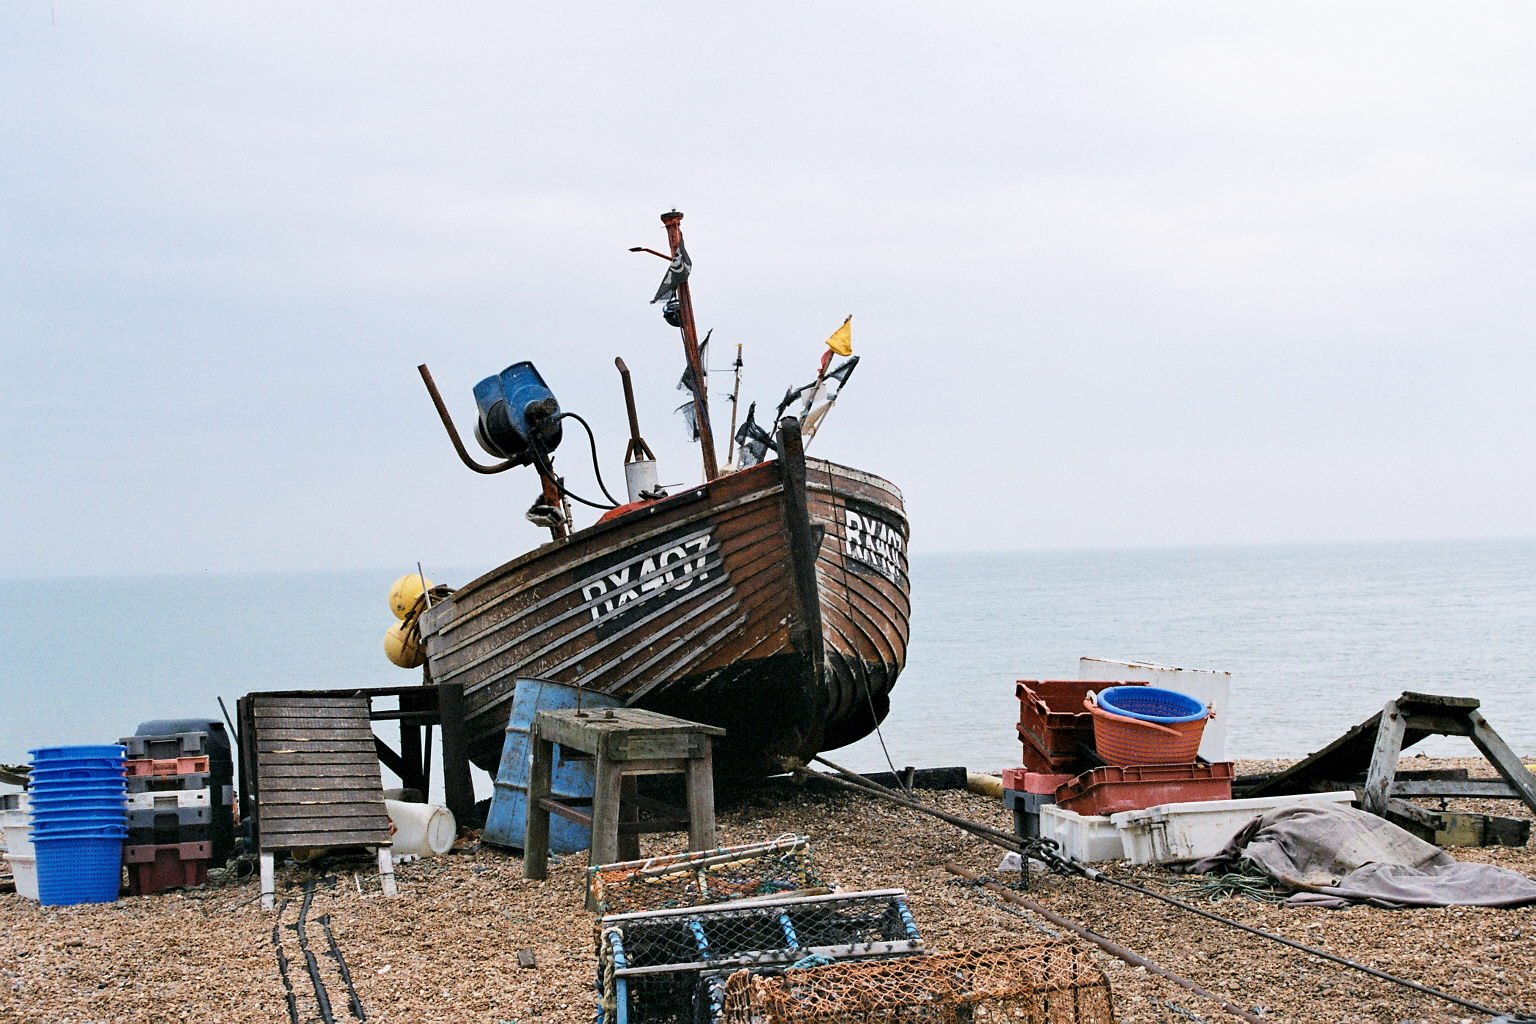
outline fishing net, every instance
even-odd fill
[[[696,1018],[701,975],[751,966],[829,963],[840,959],[920,953],[923,944],[900,889],[866,892],[763,900],[717,907],[698,907],[605,918],[600,923],[597,982],[605,1021],[616,1021],[621,1007],[629,1021],[687,1022]]]
[[[1007,950],[971,951],[888,960],[844,962],[768,975],[741,970],[725,979],[716,1018],[721,1024],[948,1024],[991,1021],[1013,1024],[1113,1024],[1115,1019],[1109,982],[1084,951],[1063,942]]]
[[[762,896],[780,895],[825,887],[812,865],[810,845],[805,837],[790,837],[779,841],[685,853],[593,867],[587,873],[591,902],[600,916],[703,905]]]

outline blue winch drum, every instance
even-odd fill
[[[604,694],[547,680],[517,679],[515,685],[513,702],[493,796],[481,839],[495,845],[520,849],[524,848],[528,805],[527,792],[532,755],[530,729],[538,711],[583,708],[614,708],[623,703]],[[594,763],[590,758],[566,759],[557,744],[552,769],[551,789],[554,799],[591,799],[595,789]],[[590,848],[590,828],[551,814],[548,850],[562,855]]]
[[[1133,719],[1161,724],[1175,724],[1199,720],[1208,716],[1208,707],[1191,696],[1172,690],[1141,686],[1109,687],[1096,695],[1097,704],[1105,712]]]
[[[519,465],[532,461],[531,445],[535,438],[546,452],[552,452],[559,445],[562,435],[559,404],[532,363],[524,360],[508,367],[499,374],[480,381],[473,390],[479,415],[476,426],[476,438],[489,453]]]

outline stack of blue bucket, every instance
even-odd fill
[[[119,744],[44,748],[31,750],[31,837],[36,850],[39,902],[44,905],[112,902],[118,898],[121,880],[122,848],[127,835],[126,818],[125,748]]]

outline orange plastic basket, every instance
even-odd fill
[[[1106,764],[1121,766],[1160,764],[1190,763],[1195,762],[1205,725],[1213,713],[1193,721],[1171,724],[1156,723],[1108,713],[1090,700],[1084,700],[1084,707],[1092,713],[1095,750]]]

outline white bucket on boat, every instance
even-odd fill
[[[640,459],[626,463],[624,468],[629,502],[643,501],[642,492],[654,492],[657,488],[658,477],[657,464],[654,460]]]
[[[384,804],[393,828],[393,856],[410,855],[424,856],[445,854],[451,849],[456,833],[456,820],[448,808],[436,805],[385,800]]]

